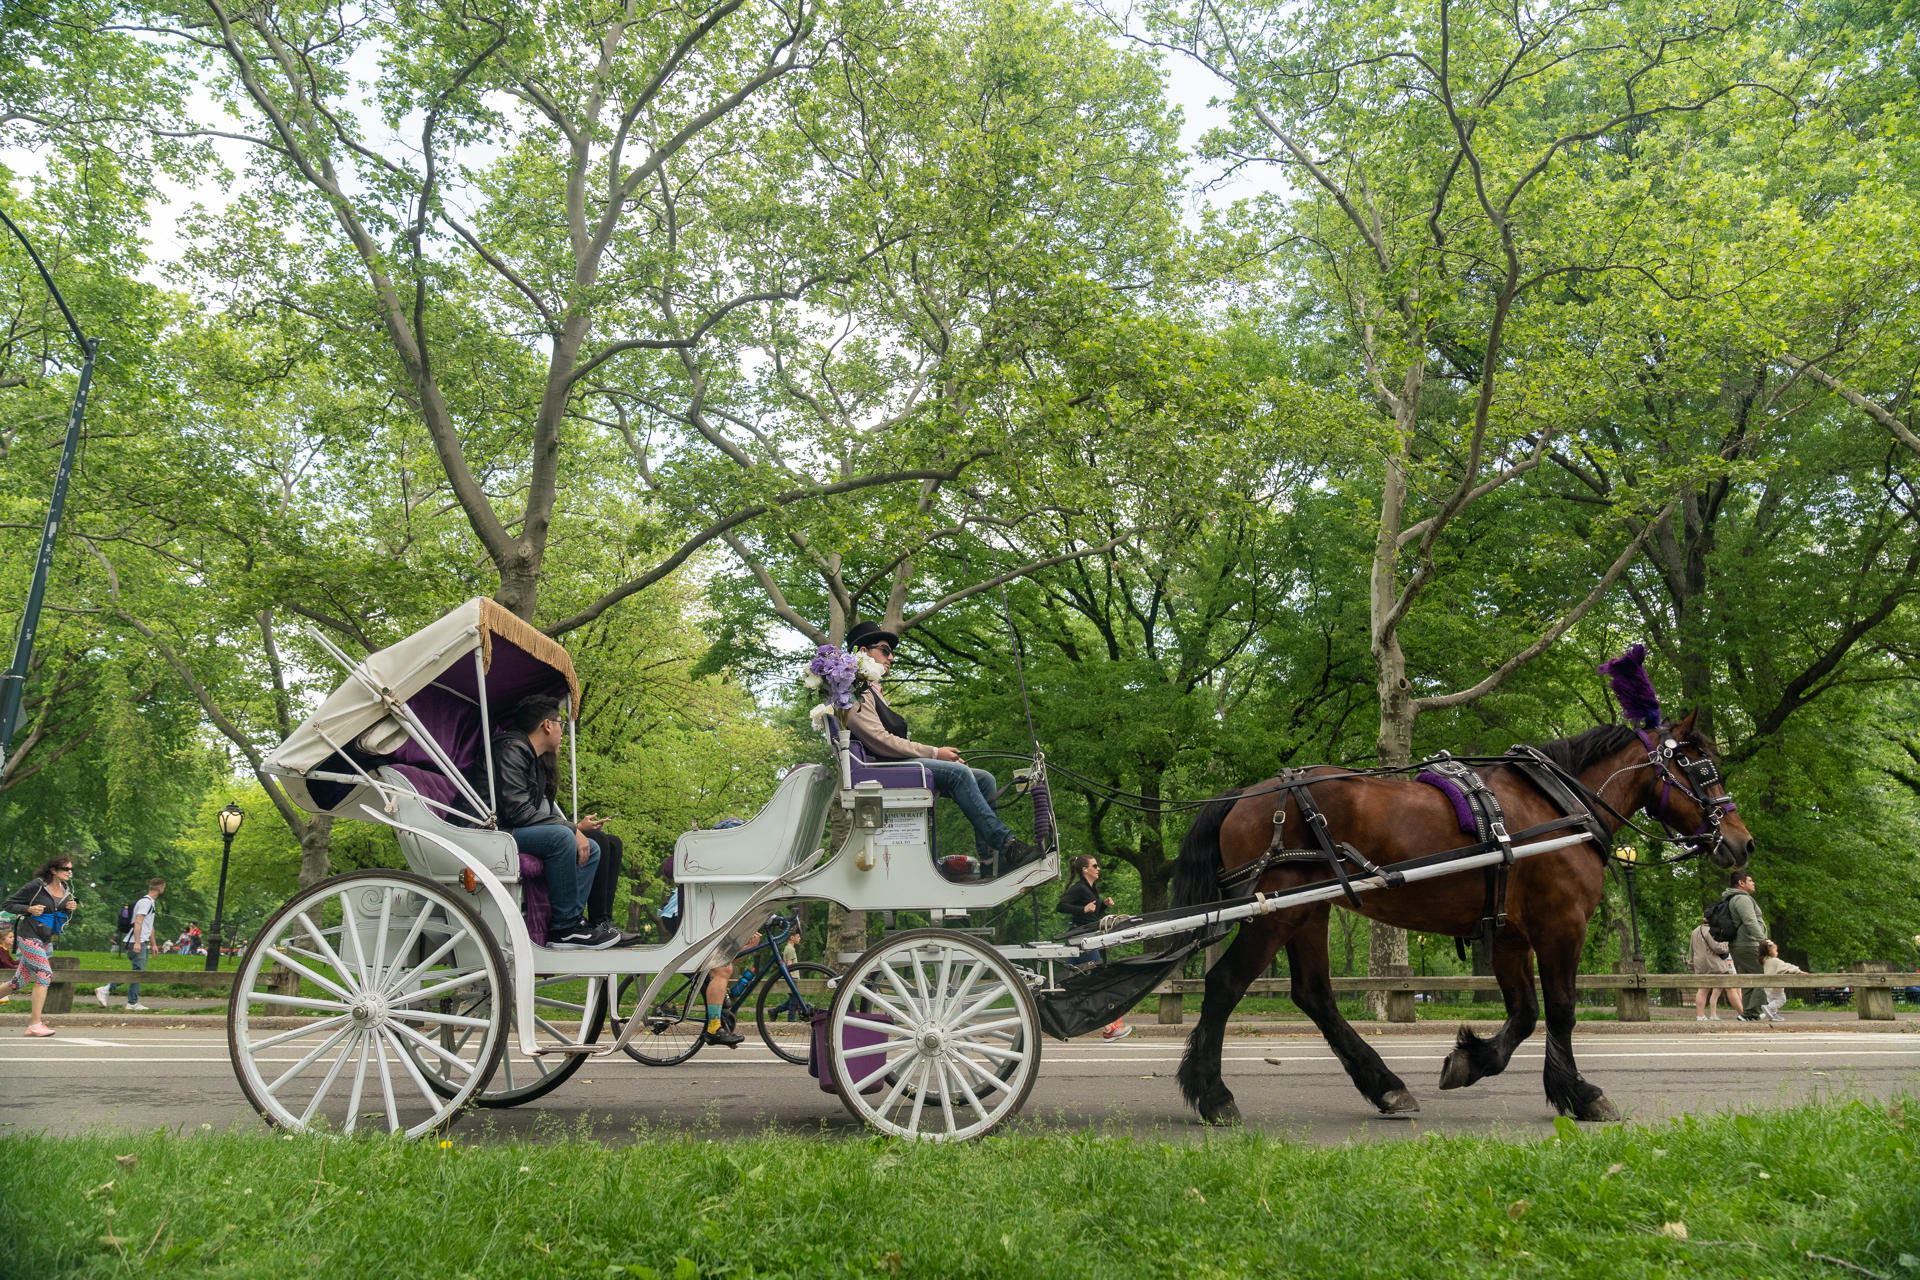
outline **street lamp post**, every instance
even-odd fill
[[[216,901],[216,911],[205,968],[209,973],[217,970],[223,947],[224,899],[232,841],[244,821],[244,813],[236,803],[230,802],[217,816],[223,839],[223,854]]]

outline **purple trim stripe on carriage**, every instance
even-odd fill
[[[1457,784],[1433,772],[1424,771],[1416,776],[1416,781],[1435,787],[1445,795],[1453,806],[1458,824],[1463,832],[1470,835],[1478,835],[1472,809],[1466,794]]]

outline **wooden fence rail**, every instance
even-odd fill
[[[1581,974],[1575,979],[1578,991],[1613,991],[1620,1021],[1650,1021],[1649,991],[1670,992],[1669,1003],[1678,1003],[1678,992],[1708,988],[1749,985],[1798,990],[1850,988],[1859,1019],[1893,1020],[1894,990],[1920,986],[1920,975],[1892,971],[1882,964],[1857,965],[1845,973],[1754,975],[1647,974],[1630,968],[1610,974]],[[135,974],[128,970],[79,969],[77,958],[53,956],[54,979],[46,1007],[49,1013],[70,1011],[76,990],[108,983],[124,984],[137,977],[144,985],[183,985],[227,993],[235,973],[154,969]],[[1331,980],[1334,992],[1386,992],[1388,1021],[1413,1023],[1416,993],[1497,992],[1497,980],[1489,975],[1420,976],[1411,972],[1381,977],[1336,977]],[[1158,998],[1158,1022],[1177,1025],[1183,1021],[1183,996],[1205,992],[1205,979],[1175,978],[1162,983],[1150,993]],[[1248,995],[1286,995],[1291,982],[1284,978],[1262,978],[1250,984]],[[826,983],[818,979],[800,979],[798,984],[804,995],[826,994]]]

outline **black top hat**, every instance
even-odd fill
[[[897,647],[899,642],[896,635],[880,627],[877,623],[870,621],[862,621],[855,624],[849,631],[846,637],[847,648],[863,648],[884,643],[891,647]]]

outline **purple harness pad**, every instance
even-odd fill
[[[1472,809],[1465,793],[1457,784],[1431,771],[1424,771],[1416,776],[1416,781],[1436,788],[1446,796],[1453,806],[1458,824],[1463,832],[1469,835],[1478,835]]]

